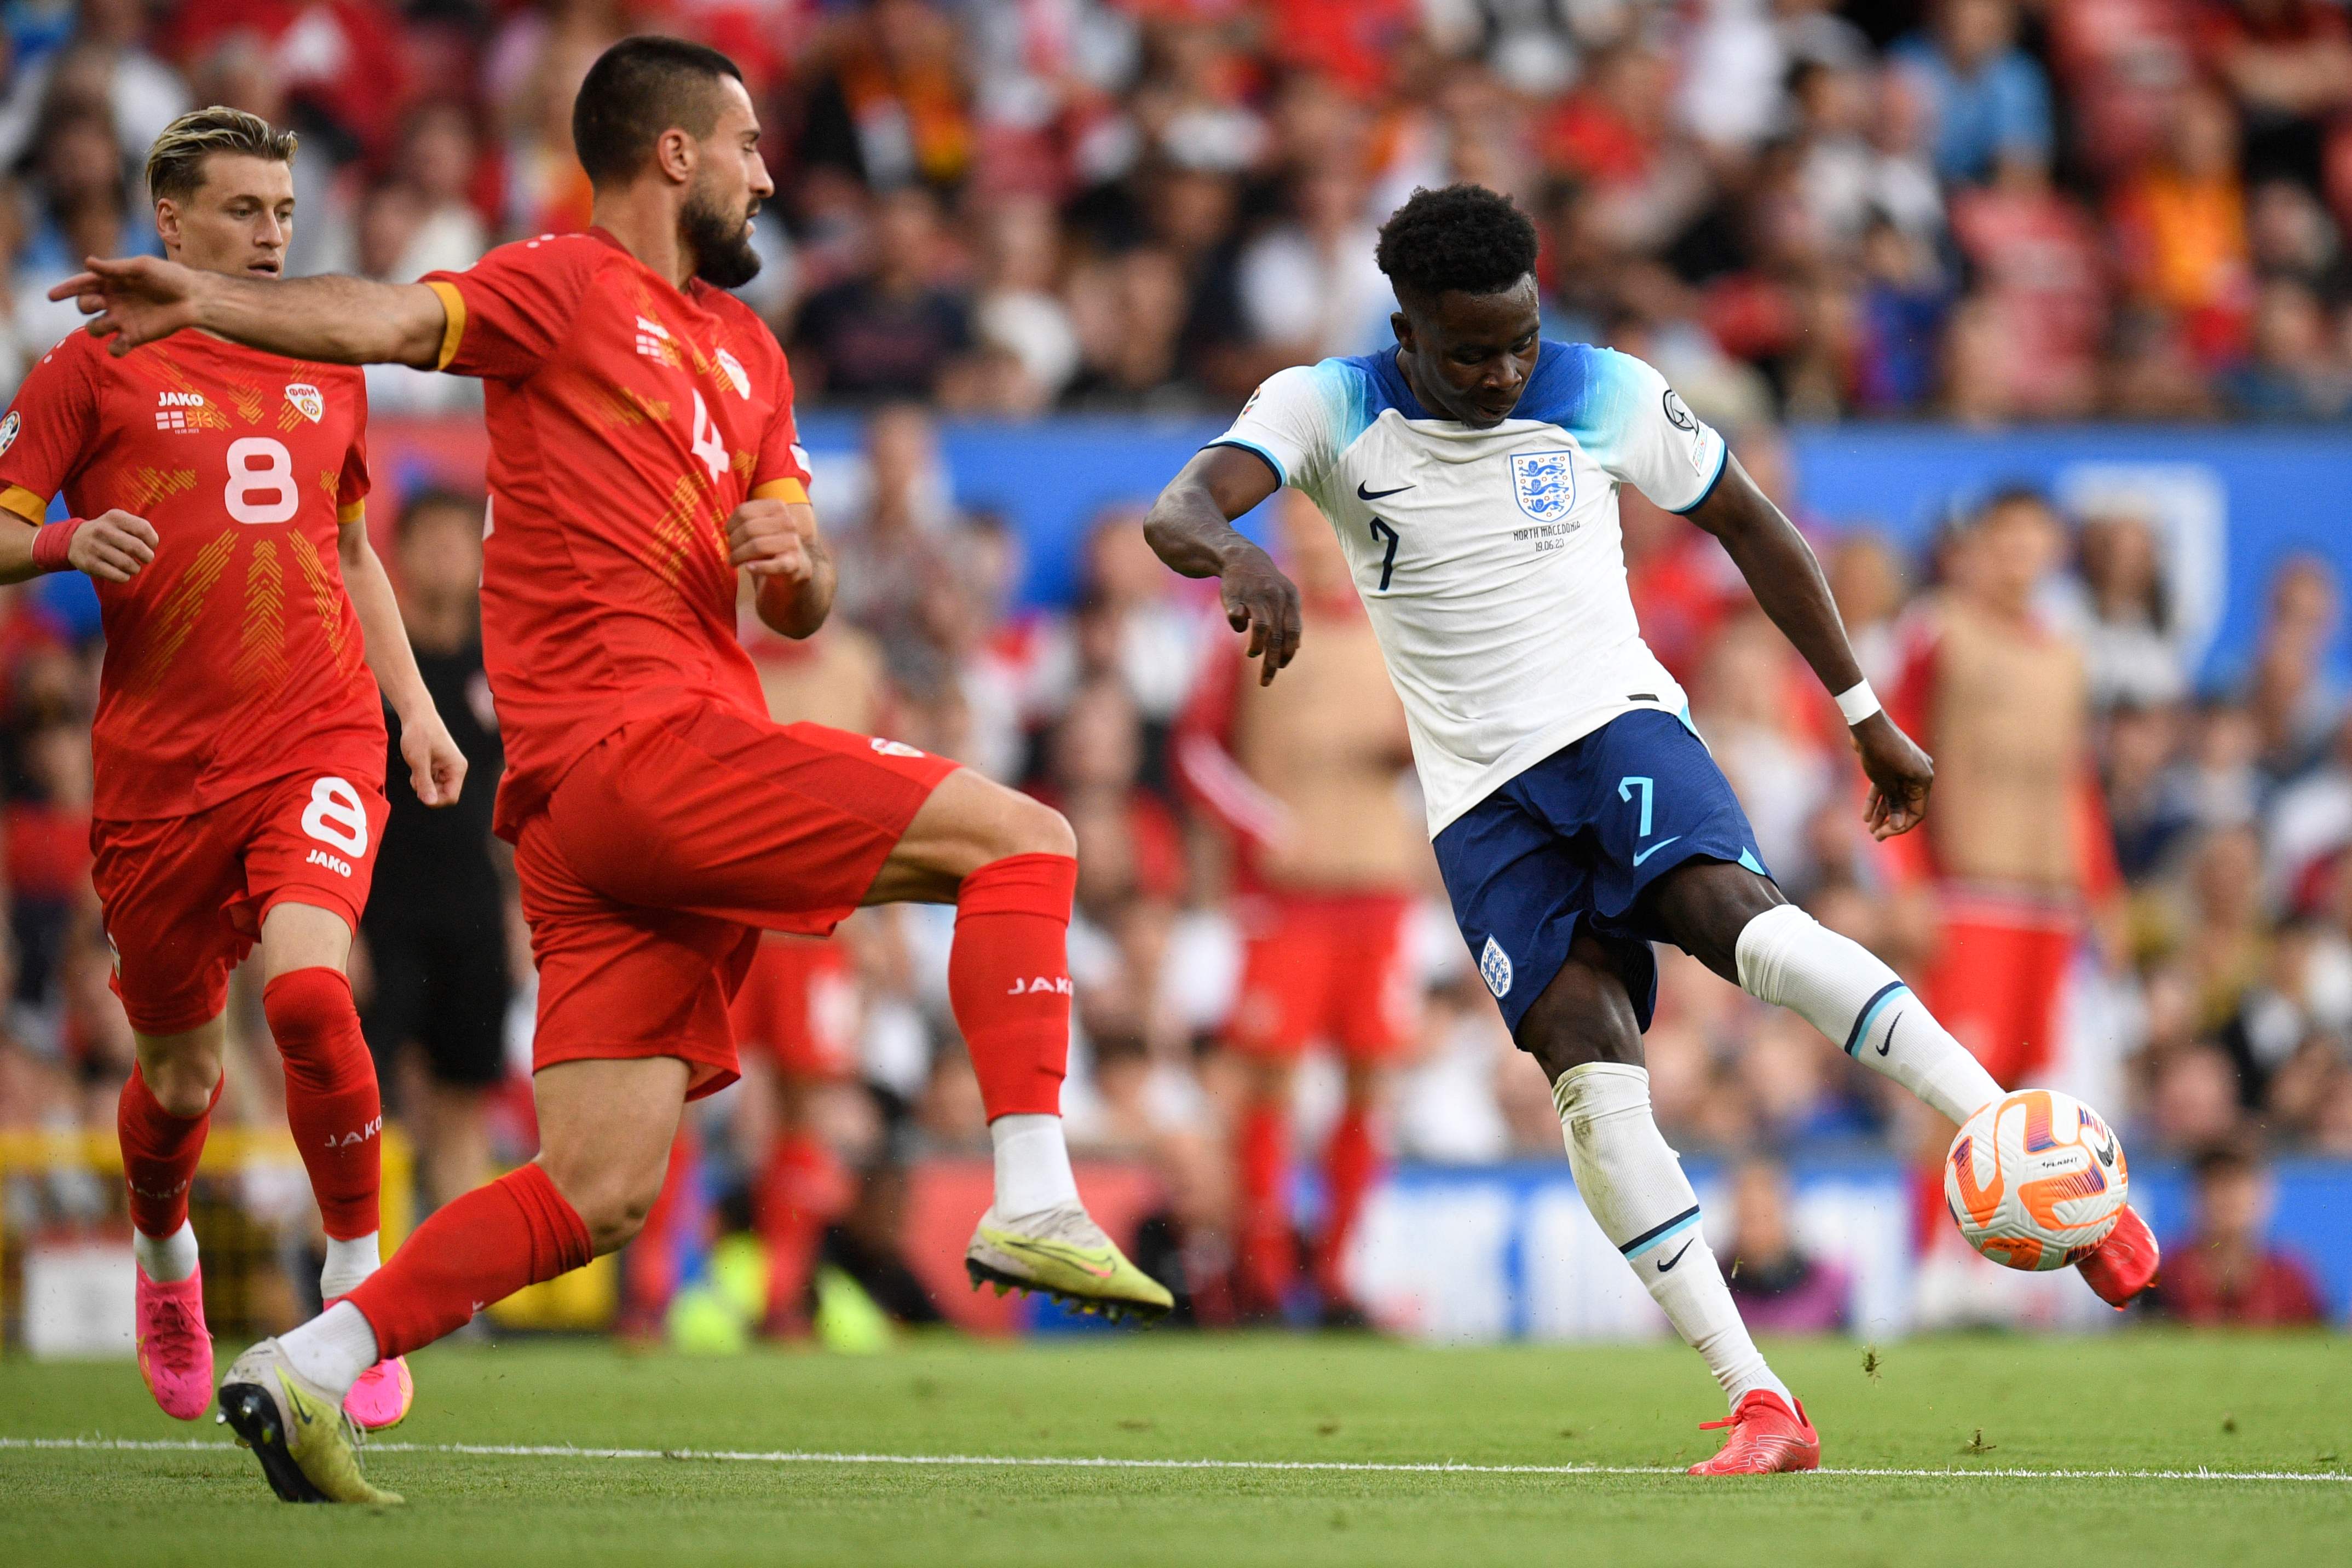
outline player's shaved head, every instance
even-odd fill
[[[681,39],[648,35],[627,37],[612,46],[590,67],[575,99],[572,126],[577,154],[593,186],[625,181],[645,165],[662,132],[676,128],[702,142],[713,134],[725,101],[719,87],[724,79],[742,79],[734,61],[716,50]]]

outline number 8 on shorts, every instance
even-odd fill
[[[301,826],[307,834],[353,857],[363,856],[368,847],[369,825],[365,808],[354,786],[341,777],[327,776],[317,779],[312,785],[310,801],[301,816]]]

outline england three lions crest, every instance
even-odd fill
[[[1574,504],[1573,453],[1569,450],[1559,449],[1512,454],[1510,459],[1515,498],[1523,511],[1538,521],[1550,522],[1565,518]]]

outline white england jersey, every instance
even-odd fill
[[[1264,383],[1218,442],[1254,452],[1316,502],[1339,534],[1406,712],[1432,837],[1525,769],[1631,710],[1685,710],[1686,698],[1641,637],[1627,585],[1616,487],[1628,481],[1661,508],[1686,513],[1710,494],[1727,461],[1722,437],[1696,419],[1653,366],[1612,350],[1546,341],[1514,416],[1489,430],[1429,416],[1405,381],[1391,351],[1281,371]]]

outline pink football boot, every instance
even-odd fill
[[[408,1415],[414,1397],[414,1384],[404,1356],[374,1363],[355,1382],[343,1401],[343,1410],[365,1432],[383,1431],[399,1424]]]
[[[1768,1390],[1756,1389],[1745,1395],[1731,1416],[1720,1421],[1703,1424],[1701,1429],[1732,1428],[1721,1450],[1714,1458],[1688,1467],[1690,1475],[1762,1474],[1818,1469],[1820,1462],[1820,1438],[1799,1401],[1792,1405]]]
[[[213,1346],[205,1321],[201,1266],[182,1281],[158,1284],[135,1264],[135,1342],[137,1361],[144,1381],[160,1407],[170,1415],[187,1422],[196,1420],[212,1400],[214,1373]]]

